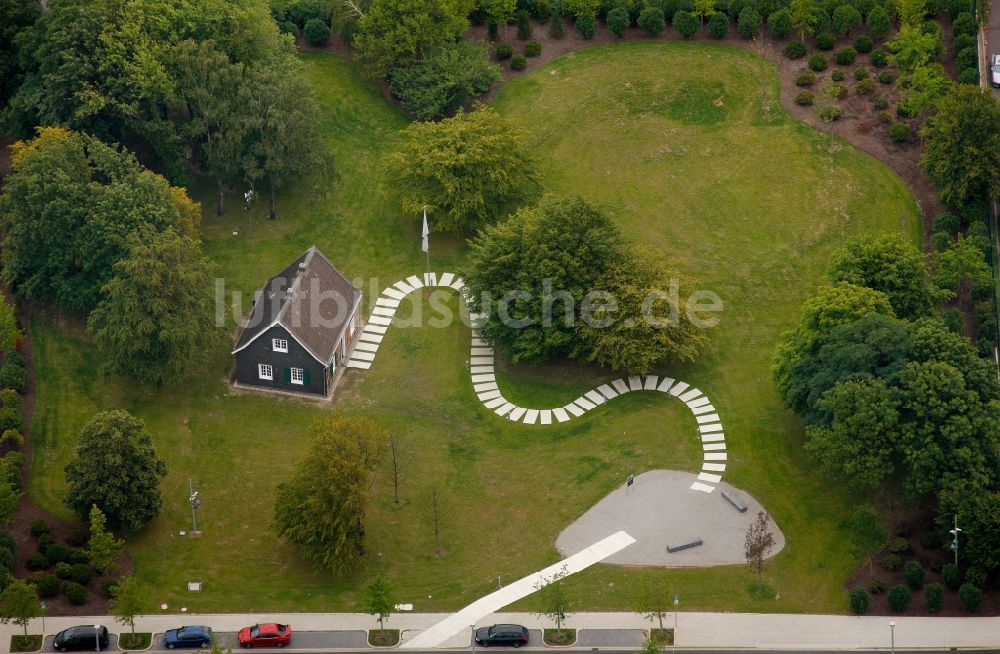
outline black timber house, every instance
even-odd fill
[[[362,294],[316,247],[311,247],[279,273],[268,279],[264,286],[256,292],[253,308],[242,329],[232,352],[235,358],[234,377],[236,386],[328,397],[360,334],[360,306]]]

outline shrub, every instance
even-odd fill
[[[68,548],[69,556],[69,564],[86,563],[90,561],[87,553],[84,549],[76,548]]]
[[[620,38],[626,32],[631,25],[631,18],[627,8],[623,7],[614,7],[608,14],[606,20],[609,30]]]
[[[109,599],[113,599],[117,585],[117,580],[112,578],[104,578],[101,583],[101,589],[103,596]]]
[[[874,595],[878,595],[886,591],[886,586],[885,582],[879,579],[875,579],[869,584],[868,588],[870,593]]]
[[[4,549],[8,550],[12,552],[15,551],[16,543],[13,537],[9,532],[0,530],[0,549]]]
[[[510,68],[513,70],[524,70],[527,66],[527,60],[525,56],[521,54],[517,54],[512,57],[510,63]]]
[[[877,110],[885,110],[888,106],[888,100],[883,97],[876,97],[874,100],[874,108]]]
[[[93,571],[89,566],[83,563],[78,563],[71,566],[70,575],[70,579],[74,582],[85,587],[89,584],[93,576]]]
[[[49,561],[42,553],[35,553],[28,557],[26,561],[26,567],[32,571],[38,571],[47,569],[49,566]]]
[[[19,393],[23,393],[27,383],[27,373],[25,369],[19,365],[8,363],[4,363],[0,368],[0,387],[9,388]]]
[[[565,24],[561,16],[558,12],[553,12],[549,25],[549,34],[552,39],[561,39],[565,38]]]
[[[518,39],[523,40],[527,40],[531,38],[533,30],[531,23],[531,17],[529,12],[523,9],[516,12],[517,34]]]
[[[82,605],[86,603],[87,599],[86,589],[82,586],[73,582],[67,582],[63,589],[64,594],[72,605]]]
[[[873,50],[874,44],[872,38],[866,35],[861,35],[856,38],[854,44],[855,50],[859,53],[869,53]]]
[[[814,94],[809,91],[802,91],[795,97],[795,103],[801,106],[810,106],[814,104]]]
[[[856,83],[856,92],[860,95],[866,96],[871,95],[875,92],[876,86],[874,80],[868,79],[864,79]]]
[[[0,436],[0,446],[6,443],[10,443],[15,448],[20,448],[24,442],[23,436],[19,430],[15,429],[5,429]]]
[[[949,248],[950,248],[955,239],[947,232],[934,232],[931,236],[931,246],[938,252],[943,252]]]
[[[963,50],[967,48],[976,48],[976,40],[974,36],[969,34],[961,34],[954,37],[953,46],[953,54],[956,55]]]
[[[889,541],[888,549],[891,553],[898,554],[903,554],[909,550],[909,546],[905,538],[897,537]]]
[[[840,108],[835,106],[828,105],[820,108],[818,112],[820,119],[824,122],[833,122],[837,120],[842,116],[842,112]]]
[[[50,544],[54,543],[54,538],[48,533],[44,533],[38,537],[37,542],[37,552],[44,554],[45,550]]]
[[[637,22],[638,26],[643,29],[648,36],[657,36],[665,30],[666,26],[666,21],[664,13],[661,8],[653,6],[648,6],[641,11]]]
[[[908,585],[914,590],[918,590],[923,587],[925,576],[925,572],[923,566],[917,561],[911,560],[906,562],[903,568],[903,576]],[[893,132],[890,127],[890,134]]]
[[[871,601],[868,593],[863,587],[856,587],[849,593],[849,602],[851,610],[856,614],[859,615],[866,613],[870,606]]]
[[[79,525],[75,525],[70,531],[66,539],[67,544],[74,548],[80,548],[87,545],[90,537],[90,531],[87,526]],[[75,554],[82,553],[86,559],[86,552],[76,549],[71,549],[71,554]]]
[[[795,79],[795,84],[800,87],[805,86],[810,86],[816,82],[816,76],[814,72],[810,70],[805,70],[797,75]]]
[[[977,66],[978,59],[978,55],[976,47],[969,47],[957,52],[955,59],[956,65],[959,70]]]
[[[331,36],[331,30],[329,25],[325,20],[318,18],[311,18],[304,24],[303,34],[306,42],[313,46],[321,46],[327,44]]]
[[[831,18],[831,28],[837,34],[842,36],[847,34],[861,25],[862,21],[862,17],[859,11],[853,6],[849,4],[842,4],[833,11]]]
[[[533,10],[533,14],[538,20],[543,22],[548,21],[552,13],[552,11],[548,0],[537,0],[534,5]]]
[[[889,129],[889,135],[892,142],[901,143],[908,141],[910,137],[910,127],[905,123],[898,122],[891,125]]]
[[[709,32],[713,38],[720,39],[727,37],[729,26],[729,18],[727,14],[720,11],[709,18],[708,23],[708,28]]]
[[[965,583],[981,588],[985,587],[987,578],[987,574],[985,570],[979,567],[971,566],[966,570],[965,577]]]
[[[13,408],[7,408],[5,409],[0,409],[0,432],[11,429],[20,431],[23,426],[23,416],[19,409]]]
[[[976,31],[976,27],[975,22],[971,13],[966,11],[960,13],[953,19],[952,24],[953,33],[956,35],[965,34],[974,35]]]
[[[935,613],[939,612],[943,605],[944,597],[944,587],[940,584],[936,583],[932,583],[927,585],[924,591],[924,595],[927,609],[929,613]]]
[[[527,57],[538,57],[541,53],[541,44],[536,40],[530,40],[525,44],[524,49],[524,55]]]
[[[891,25],[888,13],[884,7],[880,6],[876,6],[869,12],[866,23],[871,34],[876,39],[882,39],[890,32]]]
[[[68,548],[58,543],[51,543],[45,550],[45,556],[52,565],[62,562],[69,563],[71,555]]]
[[[771,13],[768,17],[768,28],[774,38],[782,39],[786,37],[791,33],[792,27],[790,14],[788,9],[783,8]]]
[[[957,590],[961,584],[961,575],[959,567],[953,563],[946,563],[942,569],[942,580],[947,587],[952,590]],[[935,221],[935,229],[937,229],[937,221]],[[950,214],[941,214],[945,216]]]
[[[805,45],[802,41],[794,40],[787,44],[785,50],[785,54],[789,59],[796,60],[801,58],[806,55],[807,50]]]
[[[851,65],[855,60],[857,56],[857,52],[852,46],[846,46],[839,49],[835,54],[835,59],[838,64],[844,66]]]
[[[0,575],[12,570],[15,566],[15,560],[13,550],[5,548],[0,548]]]
[[[878,120],[882,123],[888,124],[892,121],[892,117],[890,113],[885,110],[881,110],[877,115]]]
[[[838,82],[845,80],[845,74],[843,70],[839,69],[834,69],[831,73],[831,80]]]
[[[499,27],[498,23],[494,20],[490,19],[487,23],[487,30],[489,39],[493,41],[497,40],[499,33]]]
[[[35,584],[39,597],[45,599],[55,597],[60,592],[62,585],[61,579],[51,574],[47,574],[36,577]]]
[[[61,562],[55,565],[55,574],[59,579],[64,580],[69,580],[71,577],[71,565],[67,562]]]
[[[20,408],[21,397],[19,393],[12,389],[7,388],[0,390],[0,408]]]
[[[297,25],[292,21],[282,21],[279,26],[281,32],[283,33],[290,34],[297,38],[299,33],[299,29]]]
[[[816,37],[816,45],[819,50],[826,51],[832,50],[835,44],[836,39],[834,35],[828,32],[821,32]]]
[[[897,76],[895,72],[890,70],[885,70],[880,73],[878,78],[879,82],[885,85],[889,85],[895,82]]]
[[[977,85],[979,81],[979,73],[976,67],[968,68],[961,71],[958,76],[958,83],[960,84]]]
[[[812,71],[819,72],[824,71],[827,67],[828,63],[826,57],[821,54],[816,54],[811,56],[808,62],[808,66]]]
[[[870,75],[868,70],[863,68],[859,68],[854,71],[853,77],[854,77],[855,81],[860,81],[868,79]]]
[[[592,15],[582,14],[575,19],[575,26],[578,32],[584,39],[589,40],[593,38],[596,32],[597,27],[596,18]]]
[[[911,601],[912,595],[909,587],[901,584],[893,587],[889,592],[887,598],[888,604],[891,610],[901,612],[905,610]]]
[[[697,32],[699,25],[699,20],[691,12],[684,10],[678,10],[674,15],[672,21],[673,25],[678,32],[686,39],[693,35]]]
[[[983,592],[980,588],[970,583],[964,583],[959,590],[959,598],[963,606],[969,611],[973,612],[977,611],[982,601]]]
[[[840,84],[831,84],[828,89],[828,93],[830,97],[836,100],[842,100],[847,97],[848,93],[847,89],[844,85]]]
[[[25,368],[26,362],[22,354],[13,349],[5,355],[3,359],[3,363],[14,365],[18,367]]]
[[[888,63],[888,55],[885,51],[880,49],[872,50],[871,56],[871,60],[873,65],[880,68],[885,67]]]
[[[743,38],[751,38],[760,30],[763,21],[758,11],[750,5],[743,8],[738,17],[738,31]]]
[[[897,570],[902,566],[902,561],[899,555],[895,554],[889,554],[884,557],[881,562],[881,566],[884,570],[892,572]]]
[[[495,51],[495,55],[496,59],[501,61],[512,58],[513,53],[513,48],[511,44],[504,42],[497,44]]]

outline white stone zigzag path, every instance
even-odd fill
[[[625,393],[636,391],[656,391],[684,402],[696,419],[703,450],[703,467],[691,489],[711,494],[726,468],[727,456],[724,431],[716,409],[700,390],[682,381],[656,375],[632,376],[601,385],[562,407],[547,409],[536,409],[517,406],[504,398],[496,383],[493,348],[481,340],[473,327],[469,367],[474,390],[484,407],[509,420],[531,425],[544,425],[571,420]],[[388,328],[402,299],[421,288],[449,288],[461,293],[465,287],[462,279],[453,273],[425,273],[422,278],[415,275],[386,288],[375,302],[372,313],[346,366],[352,368],[369,369]],[[471,319],[474,326],[482,316],[472,315]]]
[[[481,598],[423,631],[408,641],[401,644],[400,648],[407,649],[434,648],[453,636],[461,632],[485,617],[518,600],[531,594],[548,583],[558,574],[569,575],[587,568],[599,562],[636,542],[627,532],[619,531],[567,558],[542,570],[522,578],[492,593]]]

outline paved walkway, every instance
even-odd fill
[[[897,649],[1000,648],[1000,617],[931,618],[903,617],[717,613],[680,612],[677,616],[676,644],[682,648],[746,648],[851,650],[856,649],[889,649],[889,621],[895,621],[895,645]],[[293,613],[289,614],[179,614],[144,616],[137,618],[136,631],[158,632],[185,624],[206,624],[219,631],[235,631],[243,626],[267,619],[290,623],[296,632],[331,630],[351,631],[377,629],[377,620],[371,615],[352,613]],[[578,629],[648,629],[652,624],[635,613],[578,613],[570,616],[566,627]],[[71,626],[82,624],[105,624],[115,633],[124,630],[109,616],[76,616],[45,619],[45,633],[52,634]],[[427,629],[447,616],[447,614],[393,614],[387,626],[409,632]],[[529,613],[499,613],[486,616],[477,626],[504,622],[522,624],[531,629],[552,628],[551,620]],[[0,625],[0,654],[7,654],[11,635],[23,632],[14,624]],[[470,640],[468,632],[446,644],[467,649]],[[42,633],[41,620],[34,620],[29,624],[28,633]],[[672,614],[664,620],[665,626],[673,626],[674,618]]]
[[[496,382],[494,349],[481,339],[473,327],[469,363],[471,378],[476,394],[484,407],[509,420],[529,425],[547,425],[569,421],[621,395],[631,392],[657,392],[684,402],[696,419],[703,450],[703,467],[689,487],[698,492],[712,493],[726,468],[727,455],[724,431],[718,413],[708,398],[698,389],[685,382],[655,375],[633,376],[617,379],[590,391],[562,407],[550,408],[525,408],[505,399]],[[465,288],[464,281],[453,273],[425,273],[422,278],[415,275],[386,288],[375,302],[372,313],[346,366],[350,368],[369,369],[399,305],[406,296],[422,288],[448,288],[460,292]],[[470,315],[473,326],[482,319],[482,315]]]
[[[476,601],[401,644],[401,648],[410,649],[435,648],[453,637],[471,632],[470,626],[478,623],[486,617],[542,588],[558,575],[570,575],[583,570],[633,544],[636,540],[623,531],[619,531],[567,558],[540,571],[522,578]]]

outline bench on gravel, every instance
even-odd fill
[[[703,545],[703,541],[700,537],[667,545],[667,553],[673,553]]]
[[[722,497],[730,504],[740,513],[745,513],[748,509],[747,505],[745,504],[739,499],[723,489],[722,493]]]

